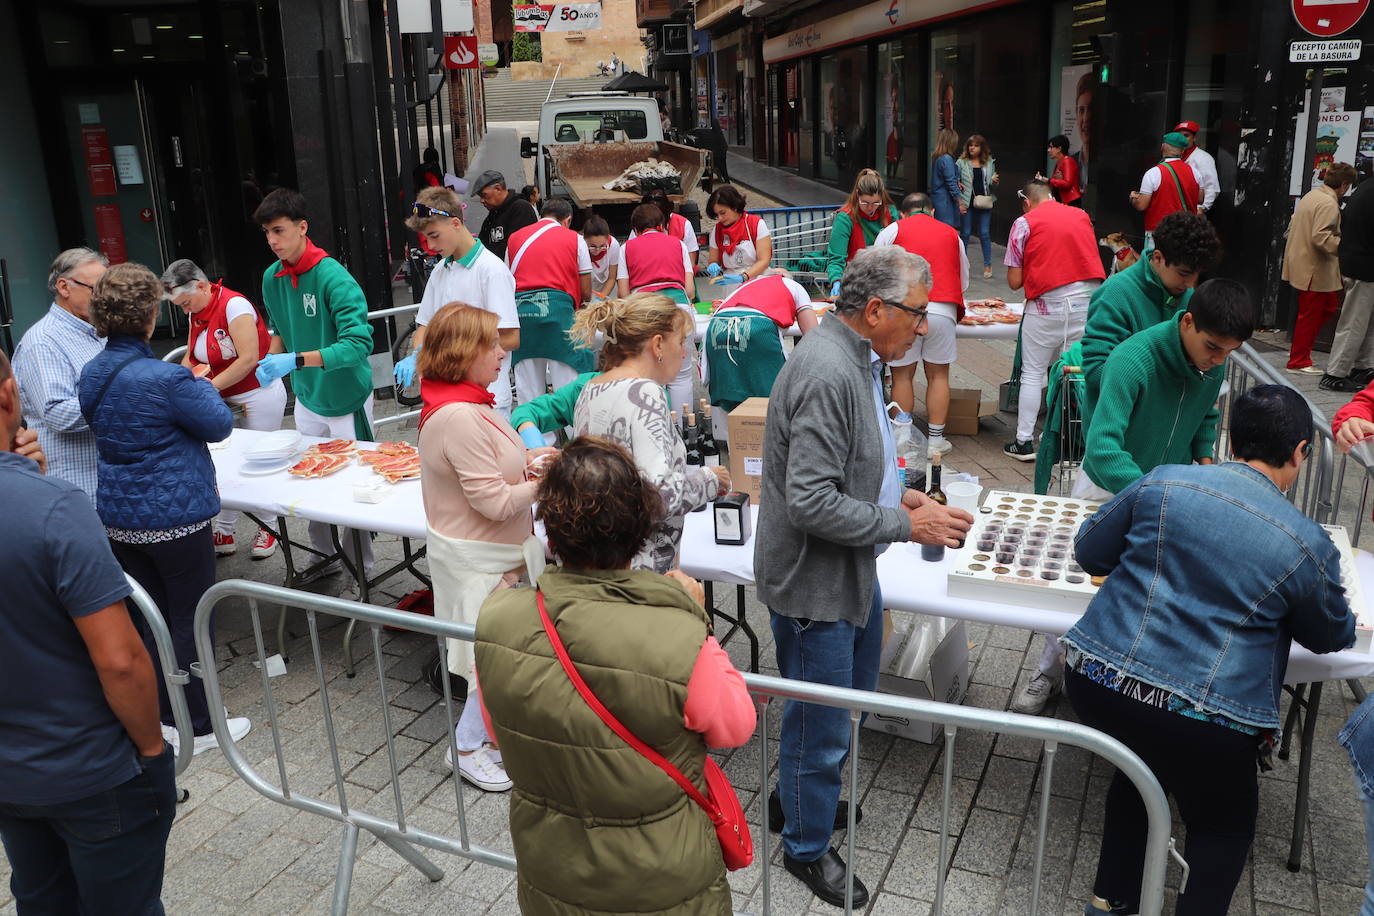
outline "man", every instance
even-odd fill
[[[1048,182],[1055,200],[1060,203],[1083,208],[1078,159],[1070,155],[1070,141],[1063,134],[1050,138],[1047,145],[1047,151],[1051,160],[1055,163],[1053,173]],[[1042,175],[1037,174],[1036,179],[1045,180]]]
[[[1201,193],[1194,172],[1181,157],[1187,142],[1181,133],[1171,132],[1163,136],[1161,146],[1162,161],[1146,172],[1141,180],[1139,190],[1130,192],[1130,201],[1135,210],[1144,211],[1145,249],[1152,247],[1153,232],[1165,216],[1175,212],[1197,213]]]
[[[1113,350],[1134,333],[1157,324],[1186,308],[1200,274],[1210,269],[1219,255],[1221,241],[1209,220],[1197,214],[1178,212],[1165,217],[1157,227],[1153,247],[1136,264],[1111,276],[1092,295],[1081,346],[1084,383],[1083,422],[1087,429],[1099,385],[1102,366]]]
[[[469,193],[477,197],[489,212],[480,229],[478,237],[485,247],[500,260],[505,261],[509,239],[515,232],[535,222],[538,218],[534,208],[530,203],[508,189],[503,174],[493,169],[480,174]]]
[[[1374,181],[1365,179],[1347,201],[1341,217],[1341,233],[1338,249],[1339,268],[1346,284],[1345,297],[1336,331],[1326,373],[1318,384],[1321,389],[1336,391],[1357,391],[1374,377],[1374,344],[1374,327],[1370,320],[1374,307]],[[1363,368],[1353,371],[1357,358]]]
[[[902,356],[924,329],[931,276],[925,261],[893,245],[859,251],[845,270],[834,314],[802,339],[780,373],[770,396],[765,436],[760,511],[755,558],[759,598],[769,606],[780,674],[785,677],[863,690],[875,689],[882,637],[882,599],[876,578],[876,556],[895,540],[953,547],[972,524],[968,513],[938,505],[917,490],[902,491],[898,481],[894,442],[881,388],[881,363]],[[830,843],[830,834],[848,818],[838,804],[850,729],[847,711],[791,701],[784,708],[780,738],[776,812],[781,816],[785,867],[828,904],[844,905],[848,869]],[[853,878],[853,905],[863,908],[869,897],[862,881]]]
[[[546,393],[550,384],[556,390],[596,366],[593,352],[572,343],[568,336],[576,309],[591,299],[591,259],[584,237],[570,228],[574,209],[566,199],[554,198],[543,203],[541,220],[514,233],[509,239],[507,266],[514,277],[516,306],[519,317],[521,348],[513,354],[517,394],[522,404]]]
[[[927,457],[948,452],[952,447],[944,435],[950,400],[949,366],[957,359],[956,327],[964,312],[964,294],[969,282],[969,267],[966,248],[956,230],[934,218],[932,200],[924,193],[914,192],[904,198],[901,205],[902,218],[883,229],[874,240],[874,246],[895,245],[923,258],[929,267],[934,283],[928,288],[929,300],[925,330],[906,353],[889,363],[892,375],[892,398],[899,406],[898,423],[910,423],[914,404],[914,379],[916,363],[923,363],[927,384],[928,440]]]
[[[446,188],[429,188],[421,192],[405,225],[425,237],[443,258],[430,275],[416,316],[417,328],[413,338],[415,351],[396,365],[396,379],[406,386],[414,382],[416,356],[423,344],[426,326],[440,308],[452,302],[460,302],[492,312],[498,316],[498,336],[501,347],[507,351],[500,374],[489,388],[496,398],[495,407],[508,417],[511,407],[511,353],[520,347],[520,322],[515,303],[515,282],[506,265],[471,234],[461,219],[461,203],[456,193]]]
[[[14,372],[21,394],[23,411],[49,461],[48,473],[78,485],[94,504],[97,480],[97,458],[95,438],[81,412],[76,389],[81,370],[88,361],[103,350],[105,342],[88,322],[93,285],[109,264],[105,256],[88,248],[71,248],[59,254],[50,267],[48,289],[54,300],[46,315],[27,330],[14,353]]]
[[[1291,341],[1287,370],[1294,373],[1323,374],[1322,370],[1313,364],[1311,350],[1318,332],[1337,311],[1342,283],[1338,255],[1341,232],[1340,201],[1356,180],[1356,173],[1352,165],[1338,162],[1329,167],[1321,183],[1300,199],[1290,220],[1281,276],[1297,291],[1298,312]]]
[[[1019,461],[1035,461],[1033,436],[1049,366],[1083,335],[1090,299],[1105,277],[1092,224],[1086,212],[1052,200],[1050,184],[1032,178],[1020,193],[1023,215],[1013,223],[1004,260],[1010,289],[1024,290],[1025,307],[1021,330],[1021,370],[1017,425],[1014,440],[1004,445],[1003,453]]]
[[[265,270],[262,282],[263,303],[273,330],[268,354],[261,359],[255,375],[263,386],[290,373],[296,401],[294,412],[296,429],[305,436],[372,440],[373,399],[370,360],[373,344],[364,291],[342,265],[309,240],[306,201],[299,191],[281,187],[269,193],[253,214],[277,260]],[[326,556],[335,553],[328,523],[310,522],[309,529],[313,547]],[[362,536],[362,569],[371,568],[372,552],[370,538]],[[337,563],[319,569],[318,576],[339,571]],[[351,554],[351,532],[342,531],[342,540]]]
[[[1072,495],[1076,498],[1107,500],[1153,469],[1164,464],[1211,464],[1218,419],[1216,403],[1224,377],[1224,360],[1252,335],[1256,312],[1246,289],[1235,280],[1213,279],[1202,285],[1191,299],[1187,311],[1136,334],[1117,346],[1103,369],[1100,397],[1085,436],[1085,453]],[[1017,694],[1010,708],[1017,713],[1038,714],[1063,685],[1063,651],[1052,637],[1046,636],[1037,670]]]
[[[1196,137],[1199,131],[1198,123],[1185,120],[1174,127],[1173,132],[1180,134],[1188,142],[1182,153],[1182,158],[1193,171],[1201,193],[1199,212],[1209,212],[1221,191],[1215,159],[1204,149],[1197,144]]]
[[[155,670],[123,601],[132,591],[112,553],[88,496],[71,481],[41,474],[38,465],[12,451],[21,416],[20,395],[6,359],[0,351],[0,490],[4,495],[6,525],[0,526],[0,548],[6,558],[6,588],[0,600],[0,835],[12,872],[10,885],[19,913],[159,913],[166,844],[175,812],[174,757],[160,730]]]

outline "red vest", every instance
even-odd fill
[[[567,293],[576,305],[582,302],[578,257],[578,233],[556,224],[546,230],[549,223],[542,220],[518,230],[510,236],[507,246],[507,259],[513,264],[519,256],[519,262],[513,273],[517,292],[536,289],[554,289]],[[540,230],[545,230],[531,244],[530,239]]]
[[[1160,163],[1155,168],[1161,173],[1159,186],[1152,195],[1144,215],[1145,230],[1151,233],[1165,216],[1177,211],[1196,212],[1200,198],[1199,189],[1193,170],[1183,160],[1173,160],[1167,163]],[[1182,186],[1184,197],[1180,199],[1178,192],[1178,185]],[[1178,178],[1179,183],[1175,183],[1171,168]]]
[[[847,245],[847,259],[851,261],[855,254],[867,245],[861,221],[865,218],[858,212],[851,212],[847,206],[841,208],[839,212],[843,212],[849,215],[851,220],[850,236]],[[883,229],[890,224],[890,215],[886,205],[880,205],[878,218],[868,222],[878,222]]]
[[[955,304],[960,320],[965,314],[961,274],[961,252],[963,245],[956,230],[925,213],[917,213],[898,221],[895,244],[926,259],[930,263],[933,285],[928,294],[929,301]]]
[[[649,291],[658,290],[670,286],[685,289],[684,247],[681,241],[661,231],[654,230],[644,233],[626,242],[623,249],[629,287],[633,291],[642,290]]]
[[[690,225],[687,219],[678,213],[671,213],[667,233],[672,236],[677,238],[686,243],[690,230]]]
[[[1025,298],[1029,301],[1037,299],[1049,291],[1074,282],[1105,279],[1105,275],[1091,219],[1083,209],[1048,200],[1029,210],[1025,217],[1030,228],[1022,258]]]
[[[789,328],[796,320],[798,304],[792,288],[796,283],[781,275],[766,275],[743,284],[720,305],[719,310],[735,307],[743,307],[756,310],[764,314],[781,328]]]
[[[219,374],[236,360],[237,353],[225,354],[220,342],[229,342],[232,351],[232,344],[226,314],[228,302],[235,297],[247,298],[219,284],[211,284],[210,303],[202,310],[191,315],[188,342],[188,355],[194,363],[193,353],[197,337],[204,331],[206,335],[206,350],[211,378]],[[260,387],[254,372],[250,371],[243,379],[233,385],[221,390],[221,396],[232,396],[256,389]],[[255,315],[259,357],[265,356],[268,352],[270,341],[266,326],[259,315]]]

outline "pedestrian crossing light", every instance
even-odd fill
[[[1105,85],[1109,83],[1110,73],[1110,64],[1104,61],[1100,64],[1098,72],[1098,80],[1099,84]]]

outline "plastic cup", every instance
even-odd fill
[[[949,507],[962,509],[972,514],[978,513],[979,499],[983,489],[981,485],[962,480],[945,483],[943,487]]]

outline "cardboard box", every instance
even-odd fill
[[[749,494],[751,501],[757,506],[761,501],[761,484],[764,432],[768,403],[768,398],[755,397],[746,400],[728,414],[729,467],[734,490]]]
[[[965,622],[889,610],[890,632],[886,628],[877,689],[881,693],[960,704],[967,692],[969,677],[969,654]],[[925,743],[931,743],[944,732],[942,726],[935,722],[869,713],[864,720],[865,728]],[[932,651],[929,644],[938,639]]]
[[[951,388],[949,409],[945,429],[946,435],[977,435],[979,431],[979,418],[985,416],[990,416],[998,411],[995,402],[983,402],[981,389]]]

